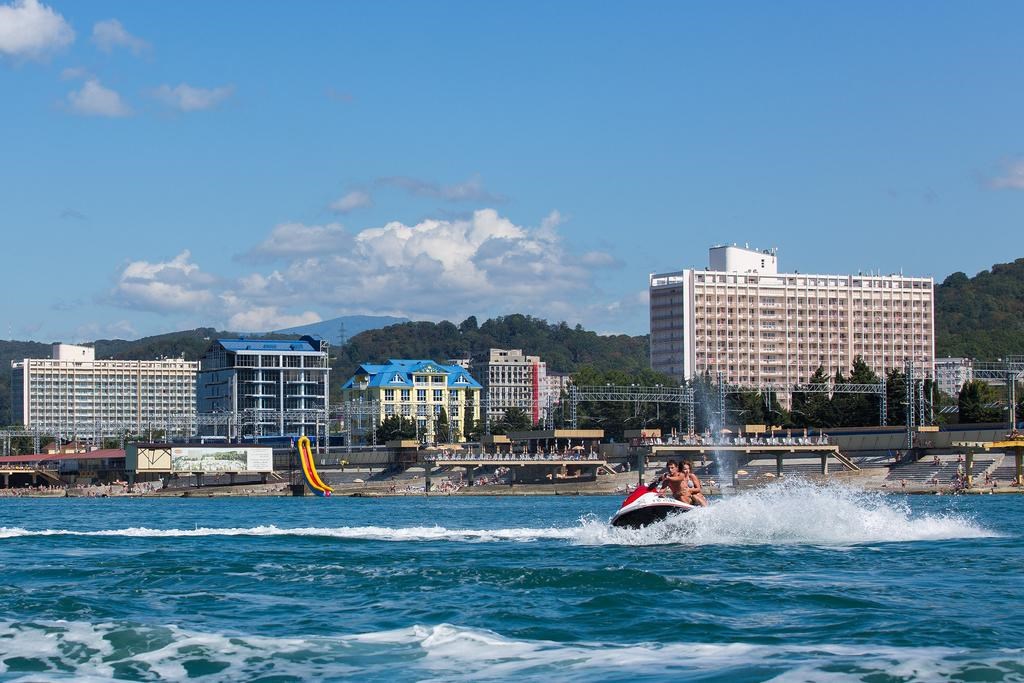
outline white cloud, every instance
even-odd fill
[[[191,262],[191,253],[186,249],[168,262],[152,263],[145,261],[136,261],[128,263],[119,275],[118,281],[110,297],[112,302],[123,307],[156,312],[187,311],[211,306],[216,300],[210,288],[216,283],[216,278],[205,273],[195,264]]]
[[[572,250],[558,233],[553,216],[546,217],[541,228],[518,225],[492,209],[481,209],[464,218],[428,219],[411,225],[397,221],[351,233],[337,223],[322,225],[287,223],[275,226],[263,241],[238,256],[235,260],[260,265],[242,278],[216,278],[202,271],[186,250],[168,262],[135,261],[124,267],[110,300],[113,304],[181,318],[186,313],[223,329],[264,331],[319,321],[323,311],[334,315],[363,313],[401,315],[420,320],[460,320],[469,315],[488,316],[522,312],[556,321],[599,322],[603,329],[628,329],[634,317],[647,318],[646,308],[633,300],[607,303],[597,284],[613,258],[601,252]]]
[[[16,58],[43,59],[53,52],[69,45],[74,41],[75,35],[74,31],[61,14],[35,0],[16,0],[11,4],[0,5],[0,53]]]
[[[455,318],[462,315],[521,310],[539,314],[557,310],[560,304],[571,311],[579,298],[589,296],[593,290],[591,272],[552,232],[515,225],[492,209],[482,209],[466,219],[429,219],[410,226],[397,221],[348,236],[337,226],[278,225],[265,241],[242,257],[251,261],[255,255],[288,263],[267,276],[257,274],[239,281],[231,295],[254,306],[275,306],[292,311],[300,306],[343,312],[389,312],[421,319]],[[310,240],[303,248],[303,234]]]
[[[991,180],[992,187],[999,189],[1013,189],[1024,190],[1024,160],[1018,160],[1008,164],[1004,174]]]
[[[92,35],[92,41],[102,52],[111,53],[115,47],[123,46],[131,50],[134,54],[138,55],[149,48],[149,43],[127,32],[118,19],[108,19],[96,23],[93,28]]]
[[[83,85],[81,89],[68,93],[68,99],[71,109],[77,113],[87,115],[113,117],[121,117],[130,115],[131,111],[116,91],[104,87],[95,79],[89,79]]]
[[[442,185],[437,183],[405,176],[379,177],[375,182],[379,185],[390,186],[402,189],[413,195],[427,197],[451,202],[468,201],[479,201],[497,203],[502,203],[508,199],[504,196],[485,190],[479,177],[475,176],[462,183],[451,185]]]
[[[227,325],[229,330],[243,332],[264,332],[321,322],[322,318],[311,310],[297,315],[290,315],[282,313],[276,306],[247,308],[230,316]]]
[[[253,262],[287,260],[323,253],[328,253],[347,249],[351,244],[352,240],[341,224],[335,223],[324,225],[306,225],[299,223],[286,223],[276,226],[265,240],[245,253],[239,256],[238,260]]]
[[[367,192],[362,190],[353,190],[333,202],[329,206],[330,210],[337,213],[346,214],[356,209],[371,206],[373,203],[371,195]]]
[[[170,107],[186,112],[205,110],[214,108],[229,98],[234,92],[234,86],[226,86],[207,89],[199,88],[183,83],[176,86],[162,85],[153,91],[154,97]]]

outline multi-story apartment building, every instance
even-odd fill
[[[841,369],[846,374],[858,355],[878,374],[902,366],[910,358],[918,368],[932,374],[934,358],[934,279],[893,275],[827,275],[778,272],[776,251],[761,251],[733,246],[711,247],[709,268],[650,275],[651,367],[680,381],[702,374],[723,372],[727,382],[752,385],[767,383],[795,384],[807,381],[820,365],[831,374]]]
[[[492,348],[472,365],[474,374],[482,380],[487,404],[486,408],[488,420],[492,422],[500,420],[508,409],[516,408],[524,411],[535,424],[545,419],[549,405],[546,376],[546,364],[537,356],[527,356],[519,349],[502,349]]]
[[[170,427],[177,429],[194,418],[196,403],[196,375],[199,363],[178,359],[156,360],[96,360],[94,348],[60,343],[53,345],[50,359],[26,359],[12,362],[12,417],[14,422],[67,437],[94,438],[121,436],[126,432],[141,433],[148,429]]]
[[[305,336],[298,340],[219,339],[213,342],[201,359],[197,385],[197,408],[200,415],[226,415],[231,430],[240,429],[240,435],[214,424],[202,424],[201,431],[205,436],[220,434],[230,437],[255,438],[259,437],[313,435],[326,425],[328,403],[329,373],[327,343],[317,337]]]
[[[343,401],[362,401],[367,405],[379,404],[378,422],[395,415],[415,420],[420,439],[426,442],[442,440],[464,442],[467,423],[476,423],[480,418],[480,398],[481,386],[466,369],[457,365],[445,365],[429,360],[390,359],[386,364],[363,364],[342,387]],[[443,410],[451,430],[448,435],[438,434],[437,423]]]
[[[960,357],[946,357],[935,359],[935,368],[936,386],[942,392],[953,397],[957,397],[964,384],[971,381],[974,376],[973,370],[974,364],[972,358]]]

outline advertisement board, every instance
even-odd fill
[[[197,472],[210,473],[233,472],[271,472],[273,468],[273,452],[271,448],[236,446],[226,444],[221,446],[210,446],[198,447],[194,446],[172,447],[170,451],[170,472],[175,473],[188,473]]]

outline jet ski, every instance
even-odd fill
[[[611,526],[631,528],[641,528],[663,520],[670,515],[687,512],[697,507],[669,497],[659,496],[657,492],[658,479],[646,485],[641,484],[626,498],[611,520]]]

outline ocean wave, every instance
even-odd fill
[[[194,529],[158,529],[143,527],[87,531],[60,529],[32,530],[16,527],[0,527],[0,539],[39,536],[120,537],[149,538],[201,537],[210,536],[301,536],[364,540],[395,541],[455,541],[478,542],[511,541],[533,541],[541,539],[564,539],[571,540],[579,533],[579,528],[546,528],[464,529],[451,529],[439,526],[430,526],[393,528],[374,526],[352,527],[310,527],[290,528],[271,525],[226,528],[198,527]]]
[[[904,680],[959,679],[969,674],[974,680],[1016,678],[1024,674],[1020,649],[994,649],[984,652],[945,647],[906,647],[836,644],[662,643],[638,642],[633,644],[547,641],[510,638],[495,632],[447,624],[425,625],[352,635],[280,638],[236,633],[210,633],[170,626],[58,621],[24,623],[0,622],[6,637],[0,640],[0,673],[5,678],[31,680],[107,680],[117,678],[141,680],[177,680],[205,676],[215,680],[233,681],[267,677],[326,680],[358,675],[365,680],[393,679],[397,673],[416,680],[551,679],[585,681],[642,671],[654,679],[665,678],[811,680],[870,680],[880,677]]]
[[[220,536],[257,537],[288,536],[395,542],[534,542],[544,540],[560,540],[579,545],[655,545],[679,543],[706,545],[802,544],[832,546],[888,542],[929,541],[1000,536],[965,517],[956,515],[915,515],[903,499],[835,484],[820,484],[799,479],[792,479],[717,500],[709,507],[692,511],[639,530],[616,528],[590,514],[572,526],[541,528],[519,527],[488,529],[466,529],[437,526],[390,527],[380,526],[327,527],[280,527],[273,525],[222,528],[208,527],[159,529],[144,527],[97,530],[42,529],[32,530],[19,527],[0,527],[0,539],[40,536],[163,538]]]

